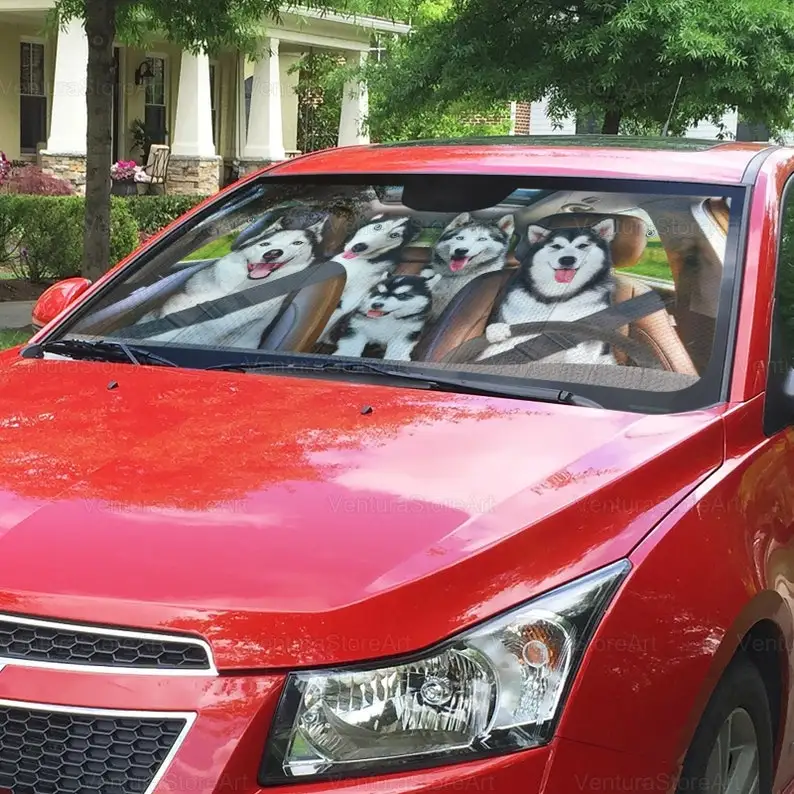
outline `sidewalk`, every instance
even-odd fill
[[[0,329],[18,329],[30,326],[32,310],[36,301],[2,301],[0,304]]]

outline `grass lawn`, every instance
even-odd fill
[[[634,266],[630,268],[621,268],[619,272],[625,272],[631,275],[645,276],[665,281],[672,281],[672,277],[666,254],[660,242],[651,240],[647,243],[645,251],[640,261]]]
[[[31,331],[27,329],[0,329],[0,350],[4,350],[26,342],[32,335]]]
[[[231,250],[232,243],[237,235],[235,231],[211,242],[187,256],[183,258],[183,261],[188,261],[208,259],[216,259],[228,254]]]

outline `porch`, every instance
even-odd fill
[[[366,58],[375,37],[407,34],[409,26],[371,17],[350,17],[304,9],[282,12],[280,22],[262,26],[262,57],[255,62],[236,51],[228,51],[211,60],[205,55],[195,56],[164,41],[155,41],[146,51],[117,43],[113,106],[112,144],[114,160],[143,159],[142,145],[161,143],[171,147],[166,189],[170,194],[212,193],[235,176],[298,154],[298,63],[308,50],[335,52],[354,65]],[[87,42],[82,22],[74,21],[55,35],[45,32],[45,17],[52,0],[0,0],[0,137],[0,147],[11,160],[35,160],[44,168],[83,189],[85,183]],[[337,145],[348,146],[368,141],[362,126],[368,111],[367,86],[351,83],[345,87],[338,127]]]

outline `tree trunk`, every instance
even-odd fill
[[[86,30],[88,42],[87,91],[86,95],[87,115],[86,200],[82,273],[84,277],[94,280],[104,273],[110,266],[110,214],[112,139],[113,89],[115,70],[113,44],[116,31],[116,2],[112,0],[86,0]]]
[[[620,123],[622,115],[621,110],[612,109],[608,109],[605,114],[601,132],[604,135],[617,135],[619,132]]]

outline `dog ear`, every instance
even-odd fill
[[[284,229],[283,216],[277,219],[274,223],[268,226],[263,230],[262,234],[271,233],[269,232],[279,231]]]
[[[426,283],[428,289],[432,289],[436,284],[442,277],[440,273],[432,271],[432,275],[428,276],[424,276]],[[423,275],[426,271],[423,270],[420,275]]]
[[[613,218],[607,218],[592,226],[592,230],[606,242],[612,242],[615,236],[615,224]]]
[[[457,216],[447,225],[446,229],[451,230],[459,227],[464,225],[470,221],[472,216],[467,212],[463,212]]]
[[[530,224],[527,229],[527,240],[531,245],[535,245],[545,239],[551,234],[551,230],[538,225]]]
[[[407,220],[405,228],[404,239],[406,244],[413,241],[420,235],[424,228],[421,222],[416,218],[411,216],[406,219]]]
[[[308,231],[316,235],[318,239],[322,239],[323,231],[326,224],[327,217],[322,219],[311,225],[306,227],[306,231]]]
[[[508,214],[499,219],[497,223],[498,228],[507,236],[509,243],[515,231],[515,222],[513,214]]]
[[[423,267],[419,273],[420,277],[429,282],[436,274],[436,270],[432,267]]]

